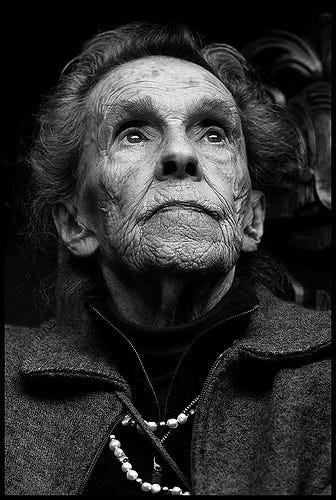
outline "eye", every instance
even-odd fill
[[[200,122],[199,125],[202,131],[202,139],[204,139],[208,142],[213,143],[223,143],[226,138],[225,130],[220,122],[211,118],[212,119],[205,119]]]
[[[143,141],[144,137],[140,132],[134,131],[133,132],[129,132],[124,135],[124,137],[129,143],[134,144],[139,143]]]
[[[125,123],[121,124],[119,128],[116,131],[116,137],[118,137],[120,141],[125,141],[129,144],[137,144],[143,142],[147,137],[143,131],[147,124],[141,120],[127,120]]]
[[[224,133],[223,131],[215,130],[210,130],[206,132],[205,136],[209,142],[214,143],[219,143],[223,141],[224,137]]]

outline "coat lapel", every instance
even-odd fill
[[[329,346],[331,341],[330,324],[330,315],[324,311],[319,312],[301,307],[294,303],[281,300],[272,294],[264,287],[260,287],[257,291],[259,300],[259,310],[251,318],[250,324],[245,336],[236,343],[241,354],[247,357],[261,358],[270,360],[305,357]]]
[[[23,416],[19,426],[16,421],[10,428],[15,429],[15,436],[10,437],[20,443],[21,453],[16,457],[12,457],[12,462],[18,462],[14,469],[19,472],[16,480],[18,491],[38,495],[57,494],[64,495],[79,494],[112,429],[125,413],[125,409],[115,394],[114,390],[122,390],[130,397],[130,389],[124,378],[119,374],[103,341],[91,328],[89,321],[78,324],[76,328],[60,327],[53,320],[43,325],[44,334],[32,337],[32,341],[21,365],[21,389],[25,395],[17,402],[21,407],[8,409],[11,415]]]
[[[125,379],[121,376],[116,367],[113,355],[104,342],[98,331],[94,331],[90,321],[87,317],[75,327],[61,327],[53,320],[43,325],[45,334],[33,341],[21,366],[21,372],[25,377],[36,378],[68,378],[73,381],[82,379],[99,381],[109,384],[114,388],[130,394],[130,389]]]

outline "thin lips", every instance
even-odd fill
[[[209,207],[203,204],[193,201],[171,200],[173,201],[166,202],[154,207],[147,210],[144,215],[144,219],[148,219],[160,211],[170,207],[179,207],[190,208],[190,209],[205,213],[210,216],[216,219],[216,220],[220,219],[220,214],[216,211]]]

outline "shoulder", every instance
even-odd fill
[[[16,380],[19,374],[21,364],[29,352],[31,352],[33,344],[38,345],[43,338],[52,334],[55,326],[55,320],[50,320],[40,325],[32,327],[30,326],[21,326],[9,324],[5,326],[5,375],[7,384],[11,384],[13,380]]]
[[[260,311],[263,315],[268,316],[268,320],[274,318],[275,322],[281,314],[281,319],[286,322],[300,321],[308,325],[310,324],[313,326],[318,324],[328,326],[330,326],[331,315],[331,311],[318,311],[303,306],[291,301],[282,299],[273,294],[267,289],[264,287],[258,287],[257,292],[260,305]]]
[[[294,303],[282,300],[274,295],[266,289],[258,289],[257,293],[259,301],[258,308],[251,317],[246,334],[242,339],[237,342],[237,346],[244,359],[263,361],[278,370],[290,365],[299,369],[304,366],[310,371],[312,377],[325,377],[322,373],[318,375],[319,370],[330,370],[329,363],[331,348],[331,330],[330,311],[316,311],[306,308]]]
[[[41,338],[48,334],[53,328],[55,324],[55,320],[52,319],[38,326],[30,327],[32,326],[21,326],[9,324],[5,325],[5,349],[6,355],[10,357],[13,356],[19,355],[20,353],[24,354],[27,349],[29,349],[33,340]]]
[[[259,306],[258,313],[254,317],[254,327],[257,329],[263,328],[265,331],[265,335],[270,342],[272,338],[277,343],[280,349],[282,343],[295,351],[295,349],[304,351],[322,347],[331,343],[331,311],[318,311],[304,307],[293,302],[280,299],[265,289],[258,289]]]

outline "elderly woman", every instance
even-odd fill
[[[219,64],[185,27],[165,27],[138,23],[103,32],[88,42],[79,56],[66,68],[56,89],[41,112],[39,133],[30,159],[36,189],[32,212],[41,234],[54,228],[59,244],[56,317],[37,328],[7,327],[6,473],[7,495],[142,495],[151,494],[192,495],[320,494],[330,492],[329,441],[329,320],[327,314],[308,310],[277,296],[240,264],[258,248],[263,232],[266,198],[274,199],[295,166],[297,140],[295,130],[281,111],[275,109],[259,86],[241,55],[229,46]]]

